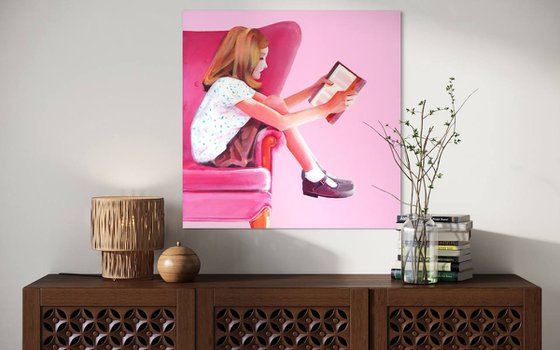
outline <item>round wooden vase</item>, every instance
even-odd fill
[[[190,282],[195,278],[200,270],[200,260],[194,251],[187,247],[181,246],[181,242],[177,242],[177,245],[169,248],[164,251],[159,258],[157,266],[162,279],[167,282]]]

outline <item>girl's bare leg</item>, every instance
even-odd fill
[[[289,129],[283,131],[286,138],[288,148],[305,172],[312,170],[316,165],[314,157],[304,138],[296,127]],[[269,96],[265,102],[266,105],[274,109],[281,114],[285,114],[289,113],[287,106],[282,99],[276,96]]]
[[[315,160],[314,156],[297,127],[282,131],[286,139],[288,148],[292,154],[299,163],[304,171],[303,188],[303,194],[314,197],[323,196],[321,197],[342,198],[353,195],[353,185],[351,181],[337,179],[336,181],[327,175],[319,166]],[[277,96],[270,96],[265,100],[265,104],[283,115],[289,113],[288,108],[283,99]],[[339,188],[339,180],[342,185]]]

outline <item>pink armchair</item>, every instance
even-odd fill
[[[202,78],[221,40],[227,31],[204,32],[183,31],[183,220],[184,226],[188,226],[188,222],[221,222],[244,221],[250,223],[251,228],[267,228],[271,209],[272,159],[273,152],[285,142],[282,133],[272,128],[265,128],[258,133],[254,168],[216,168],[201,165],[192,160],[190,130],[192,120],[205,93],[202,84]],[[282,22],[259,28],[269,41],[268,68],[263,74],[261,92],[267,95],[280,93],[290,70],[301,40],[301,31],[296,22]]]

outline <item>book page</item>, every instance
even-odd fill
[[[339,63],[328,79],[333,82],[333,85],[329,85],[325,84],[324,85],[310,102],[314,106],[322,104],[328,102],[337,91],[343,91],[347,90],[350,85],[356,80],[357,76],[352,73],[342,65]]]

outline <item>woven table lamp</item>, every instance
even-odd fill
[[[102,251],[102,277],[112,279],[125,279],[148,278],[153,277],[154,249],[163,249],[164,237],[164,200],[160,197],[120,197],[92,197],[91,219],[92,229],[91,241],[93,249]]]

